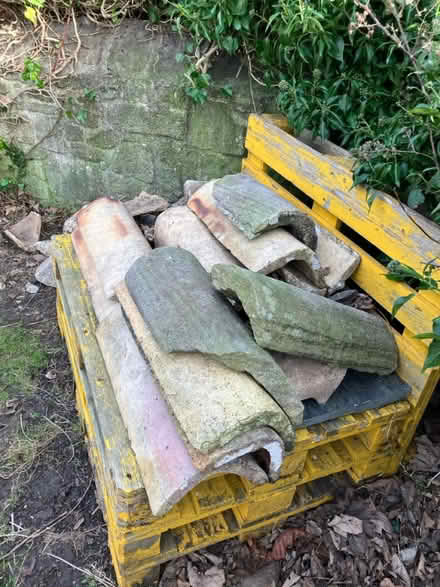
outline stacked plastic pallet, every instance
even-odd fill
[[[333,481],[342,472],[347,472],[355,482],[379,474],[391,474],[397,469],[438,380],[439,370],[421,374],[427,346],[411,337],[411,333],[429,330],[431,318],[439,313],[438,302],[427,294],[415,298],[403,308],[399,316],[405,329],[403,335],[396,334],[400,355],[399,375],[412,389],[409,400],[297,430],[295,448],[284,460],[279,481],[257,486],[238,476],[222,475],[199,484],[163,517],[152,516],[148,500],[95,336],[97,324],[90,299],[68,236],[57,238],[55,260],[58,285],[58,317],[61,330],[65,338],[75,378],[78,408],[87,438],[90,460],[94,468],[98,497],[108,525],[109,542],[119,586],[152,585],[158,564],[180,555],[235,536],[242,536],[270,527],[279,520],[332,499]],[[344,201],[344,189],[348,190],[350,173],[346,168],[346,153],[327,143],[318,144],[321,152],[295,139],[279,128],[285,122],[261,117],[251,116],[247,140],[248,156],[244,163],[245,170],[305,211],[360,253],[362,260],[353,280],[388,311],[397,296],[411,293],[409,286],[384,281],[384,268],[341,232],[339,218],[386,253],[404,262],[423,262],[429,255],[430,240],[414,232],[414,227],[388,196],[378,200],[379,216],[369,214],[361,188],[352,189],[350,205]],[[272,180],[268,166],[287,178],[317,202],[310,209]],[[322,171],[319,182],[307,176],[313,164]],[[352,213],[353,201],[364,216],[361,224]],[[299,157],[308,160],[307,174],[296,163]],[[404,230],[409,243],[404,243],[399,235]],[[396,227],[396,234],[389,234],[388,226]],[[337,184],[335,190],[324,182]]]
[[[242,536],[272,525],[279,520],[330,500],[333,486],[331,476],[346,470],[356,478],[356,470],[392,456],[396,439],[395,431],[402,427],[409,409],[407,402],[399,402],[389,407],[339,419],[326,424],[298,430],[295,451],[285,457],[280,480],[275,483],[254,487],[250,482],[233,475],[220,476],[197,486],[165,516],[156,519],[151,513],[148,500],[112,390],[94,334],[96,321],[87,291],[69,237],[58,237],[57,242],[58,320],[67,345],[76,383],[77,405],[86,434],[90,459],[95,472],[98,499],[107,521],[110,547],[119,585],[131,586],[153,578],[158,564],[181,554],[236,536]],[[380,450],[375,450],[373,439],[381,433],[391,418],[393,422],[393,435],[385,432]]]

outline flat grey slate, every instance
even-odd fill
[[[154,250],[148,257],[140,257],[128,271],[125,280],[128,290],[145,322],[151,330],[153,336],[163,351],[172,352],[200,353],[207,358],[213,359],[236,371],[248,373],[266,389],[289,417],[294,427],[302,422],[302,403],[296,398],[294,389],[281,369],[267,351],[257,345],[247,327],[240,319],[226,299],[213,288],[208,274],[196,258],[189,252],[178,248],[162,247]]]
[[[275,227],[287,226],[295,237],[314,250],[318,244],[314,221],[306,214],[249,175],[242,173],[232,175],[228,175],[214,182],[213,194],[219,208],[231,221],[239,229],[251,240]]]
[[[304,426],[309,426],[331,420],[348,414],[359,413],[371,409],[376,409],[398,401],[406,400],[411,390],[410,386],[394,374],[384,376],[359,372],[349,369],[345,378],[330,398],[325,404],[319,404],[313,399],[304,400]]]
[[[259,345],[264,348],[326,362],[357,370],[382,374],[389,374],[397,368],[398,360],[398,352],[394,337],[386,322],[379,317],[343,305],[323,297],[305,291],[292,285],[235,266],[225,265],[215,265],[212,270],[211,275],[214,287],[230,298],[239,300],[249,318],[255,339]]]

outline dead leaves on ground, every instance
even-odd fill
[[[440,474],[437,478],[440,462],[440,446],[434,444],[425,436],[417,438],[415,456],[399,475],[374,481],[359,487],[344,487],[335,501],[289,519],[259,539],[250,537],[246,542],[231,540],[171,562],[166,568],[159,587],[261,587],[321,587],[337,584],[378,587],[438,587],[440,583]]]

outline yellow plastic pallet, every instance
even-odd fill
[[[78,410],[86,433],[89,455],[95,474],[98,498],[108,526],[110,548],[119,585],[123,587],[152,583],[157,565],[174,557],[235,536],[241,537],[272,526],[278,521],[331,499],[334,479],[343,471],[357,482],[377,474],[391,474],[397,469],[439,377],[438,369],[422,375],[421,370],[427,346],[412,338],[411,333],[428,329],[431,318],[440,313],[440,303],[429,294],[420,294],[398,313],[405,330],[396,336],[400,352],[399,374],[412,388],[410,400],[298,430],[294,451],[286,456],[279,481],[256,487],[244,479],[231,475],[223,475],[202,483],[194,489],[165,516],[158,518],[152,515],[148,501],[95,336],[96,320],[69,236],[56,239],[55,263],[58,288],[58,321],[66,343],[75,378]],[[343,222],[390,256],[414,265],[414,251],[418,251],[418,264],[427,258],[429,248],[404,215],[389,196],[379,199],[380,210],[369,217],[363,188],[355,188],[347,197],[347,186],[351,187],[348,154],[329,143],[319,141],[320,152],[287,134],[284,119],[251,115],[246,142],[248,156],[243,162],[244,169],[305,211],[361,254],[363,260],[354,276],[355,282],[388,311],[395,297],[411,293],[411,287],[384,280],[382,266],[341,232]],[[286,178],[315,201],[310,209],[271,178],[271,169]],[[418,244],[413,247],[403,242],[402,235]]]
[[[416,292],[404,283],[392,282],[384,278],[385,268],[358,244],[366,241],[388,256],[420,270],[427,261],[437,257],[440,228],[386,194],[379,192],[371,208],[367,207],[367,190],[362,186],[353,187],[352,165],[354,160],[348,152],[327,141],[314,139],[307,132],[299,139],[291,132],[285,117],[268,115],[250,115],[245,145],[248,153],[242,164],[243,170],[291,202],[361,255],[361,263],[351,279],[389,313],[397,297]],[[428,341],[421,341],[413,338],[414,333],[432,331],[432,320],[440,314],[440,297],[434,292],[420,292],[399,310],[398,316],[403,332],[395,334],[400,354],[399,376],[411,386],[412,390],[408,400],[409,409],[402,421],[393,414],[395,407],[390,405],[388,413],[380,426],[368,434],[368,445],[373,451],[386,443],[389,435],[397,439],[396,449],[389,459],[377,463],[352,467],[351,476],[357,481],[379,473],[391,474],[397,470],[440,377],[440,369],[432,369],[422,374],[421,369],[426,356]],[[293,186],[291,191],[280,185],[274,178],[276,173]],[[309,198],[309,206],[296,195],[300,191]],[[355,236],[350,239],[344,233],[347,226]]]

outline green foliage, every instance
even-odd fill
[[[37,62],[30,58],[26,57],[24,61],[24,69],[22,73],[22,79],[25,81],[31,81],[37,88],[41,89],[45,86],[45,82],[41,78],[41,65]]]
[[[75,120],[81,124],[86,124],[88,120],[89,112],[88,108],[86,108],[84,103],[92,103],[96,102],[97,93],[95,89],[85,88],[81,99],[76,99],[70,95],[67,99],[67,106],[64,112],[67,118]]]
[[[0,329],[0,360],[2,367],[0,374],[0,389],[3,393],[10,387],[15,387],[17,390],[24,391],[31,389],[32,383],[32,377],[36,372],[47,364],[47,356],[37,336],[22,327],[8,327]]]
[[[0,156],[6,157],[9,161],[8,166],[9,175],[0,178],[0,191],[14,189],[22,186],[26,169],[27,160],[24,152],[16,145],[12,142],[8,142],[5,138],[0,137]]]
[[[425,264],[421,274],[409,266],[393,260],[387,266],[388,272],[385,278],[395,281],[407,283],[417,290],[430,290],[439,291],[440,289],[438,280],[432,277],[433,270],[439,270],[439,266],[435,264],[436,258]],[[433,327],[432,332],[418,334],[413,338],[420,339],[431,339],[431,341],[423,367],[423,371],[429,368],[440,367],[440,317],[433,319]],[[398,297],[393,304],[392,315],[394,317],[399,309],[406,303],[416,295],[416,292],[405,296]]]
[[[192,47],[177,59],[186,63],[187,94],[200,104],[206,100],[209,83],[206,69],[216,52],[243,53],[253,64],[253,69],[265,83],[279,88],[278,105],[298,134],[307,128],[315,135],[346,147],[358,157],[354,185],[368,184],[368,205],[373,204],[378,190],[389,192],[440,223],[440,20],[436,0],[427,0],[374,2],[369,0],[275,0],[266,3],[255,0],[182,0],[176,2],[162,1],[162,14],[171,21],[176,31],[189,33],[193,40]]]

